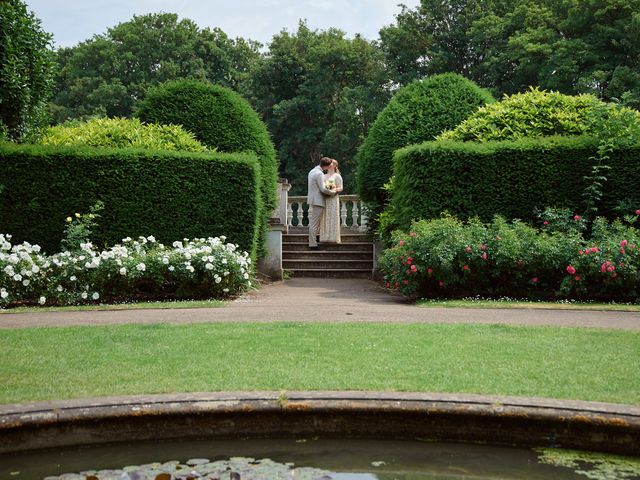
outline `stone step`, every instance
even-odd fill
[[[348,243],[359,242],[372,243],[370,235],[365,234],[349,233],[347,234],[341,234],[341,239],[342,243]],[[308,234],[293,234],[289,233],[282,236],[283,239],[283,243],[308,243]]]
[[[301,268],[299,269],[286,269],[294,277],[303,277],[326,278],[364,278],[371,279],[373,275],[372,269],[334,269],[330,270],[312,269],[305,269]]]
[[[373,253],[371,250],[331,250],[330,249],[317,251],[309,250],[282,250],[283,260],[293,260],[314,259],[319,261],[344,259],[345,260],[361,260],[372,261]]]
[[[299,227],[297,226],[291,226],[287,229],[289,234],[308,234],[308,230],[309,230],[308,226]],[[341,234],[366,234],[366,232],[358,228],[346,227],[342,226],[341,229]]]
[[[373,269],[373,259],[365,260],[323,259],[283,259],[283,268],[287,270],[298,269],[312,269],[323,270],[346,269]]]
[[[354,243],[342,244],[320,244],[320,252],[325,251],[340,252],[347,251],[360,252],[358,253],[366,252],[373,256],[373,246],[371,243],[359,242],[352,242]],[[291,252],[295,251],[302,252],[312,252],[306,243],[283,243],[282,247],[283,251],[287,251]]]

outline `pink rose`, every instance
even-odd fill
[[[416,273],[417,269],[416,265],[411,265],[411,269],[414,273],[415,271]]]
[[[549,223],[549,222],[545,220],[543,223],[543,225],[548,225]]]
[[[580,281],[581,279],[582,278],[578,275],[577,275],[574,277],[575,281]]]
[[[574,218],[575,221],[577,221],[581,220],[582,217],[579,215],[575,215]]]
[[[622,247],[625,247],[628,243],[629,242],[625,239],[623,239],[620,243],[621,248]]]
[[[532,280],[532,281],[535,285],[536,282],[537,284],[539,280],[538,277],[534,277]]]
[[[408,280],[404,280],[404,285],[408,285],[409,283],[409,281]]]
[[[605,263],[604,262],[601,266],[601,272],[604,273],[607,271],[607,268]]]
[[[486,252],[485,251],[482,255],[483,260],[487,260],[488,257]]]
[[[386,285],[387,288],[390,288],[391,285],[390,282],[387,282]]]
[[[639,209],[635,211],[635,213],[636,215],[640,215],[640,209]]]
[[[611,276],[613,277],[611,278],[615,278],[617,277],[617,273],[615,272],[613,272]]]
[[[566,270],[570,275],[574,275],[576,271],[576,269],[571,265],[570,265],[566,267]]]
[[[484,252],[485,251],[487,250],[487,246],[483,244],[482,243],[481,248]]]
[[[399,241],[399,246],[404,246],[404,241],[402,240]]]
[[[432,268],[428,268],[427,271],[427,272],[430,276],[433,272],[433,269]]]
[[[468,265],[464,265],[463,268],[464,271],[468,271],[469,269]]]
[[[598,247],[596,245],[589,250],[593,253],[598,253],[599,251]]]
[[[444,282],[443,281],[439,281],[439,285],[440,287],[444,286]]]
[[[468,244],[466,247],[466,251],[467,253],[471,253],[471,248]]]

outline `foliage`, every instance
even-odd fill
[[[219,298],[240,292],[250,287],[251,260],[247,252],[239,252],[237,244],[225,243],[226,237],[176,241],[169,247],[157,242],[153,236],[125,239],[108,250],[98,251],[90,242],[82,243],[78,251],[67,251],[49,256],[42,253],[39,246],[26,243],[12,244],[10,235],[0,234],[0,301],[0,307],[17,302],[63,305],[68,305],[137,297],[154,298],[170,296],[181,298]]]
[[[549,137],[541,139],[524,139],[516,141],[476,143],[468,142],[428,142],[396,151],[394,169],[394,188],[391,202],[394,216],[400,228],[407,228],[413,219],[437,218],[444,210],[463,218],[477,216],[488,222],[496,213],[509,218],[532,219],[536,209],[542,209],[548,206],[569,208],[575,211],[582,210],[581,197],[587,184],[583,174],[592,170],[598,140],[580,137],[571,138]],[[636,145],[619,145],[611,152],[608,164],[611,168],[602,189],[600,215],[611,215],[621,198],[638,204],[640,197],[637,187],[640,183],[640,165],[637,161],[640,146]]]
[[[501,101],[483,107],[453,129],[441,134],[437,139],[446,140],[469,141],[483,142],[558,135],[562,136],[581,135],[602,136],[607,138],[618,137],[640,141],[640,112],[605,104],[591,95],[570,96],[555,92],[548,92],[532,87],[528,92],[507,96]]]
[[[377,118],[358,153],[358,192],[364,201],[374,205],[373,212],[378,213],[381,208],[374,206],[386,203],[386,196],[382,186],[390,179],[393,168],[393,153],[396,149],[412,144],[434,139],[441,132],[458,124],[482,106],[493,101],[491,95],[470,81],[456,74],[443,74],[415,82],[397,92],[393,98]]]
[[[104,203],[98,200],[94,205],[90,207],[89,212],[81,214],[77,212],[72,216],[67,217],[64,232],[64,236],[61,242],[62,251],[80,251],[82,248],[82,244],[89,242],[100,217],[99,212],[104,209]]]
[[[274,36],[265,55],[253,65],[244,88],[246,95],[265,120],[274,138],[280,160],[280,175],[290,180],[293,195],[306,193],[308,171],[317,164],[322,154],[338,159],[347,191],[353,191],[355,184],[355,154],[376,116],[389,99],[388,78],[381,53],[375,44],[357,35],[352,39],[345,38],[344,32],[336,29],[312,30],[302,21],[294,33],[283,31]]]
[[[188,19],[179,20],[177,15],[172,13],[156,13],[138,16],[108,29],[106,33],[94,37],[75,46],[61,49],[56,53],[60,68],[52,108],[57,122],[95,115],[108,116],[130,116],[136,100],[144,97],[148,87],[177,78],[191,78],[236,88],[246,74],[247,69],[259,56],[258,43],[240,38],[231,39],[220,29],[199,28],[194,22]]]
[[[538,454],[540,463],[561,467],[570,468],[578,475],[582,475],[591,480],[621,480],[637,478],[640,474],[640,460],[635,457],[629,457],[600,453],[552,448],[537,448],[533,450]]]
[[[38,143],[45,145],[70,146],[83,146],[117,148],[123,148],[132,147],[159,150],[175,150],[197,152],[207,151],[205,147],[196,139],[192,133],[186,131],[179,125],[144,124],[138,119],[111,118],[113,119],[99,118],[83,122],[70,122],[64,125],[48,127],[41,136]]]
[[[161,242],[170,242],[184,237],[195,238],[224,235],[254,255],[257,244],[260,175],[256,157],[251,154],[239,154],[176,152],[133,149],[105,149],[69,147],[0,145],[0,183],[5,185],[0,202],[0,231],[12,234],[16,242],[28,241],[40,245],[46,252],[58,251],[62,235],[61,227],[71,212],[85,212],[99,200],[105,204],[100,224],[95,230],[93,239],[97,245],[112,245],[127,236],[136,237],[141,234],[153,235]]]
[[[492,0],[422,0],[416,8],[403,7],[394,24],[380,30],[381,46],[391,71],[391,79],[404,85],[416,79],[439,73],[457,72],[498,94],[522,92],[530,86],[558,90],[565,94],[592,93],[605,100],[617,100],[636,109],[640,105],[640,60],[638,43],[640,0],[588,0],[577,3],[571,0],[548,1],[542,0],[518,0],[511,2]]]
[[[14,140],[21,140],[30,135],[38,128],[47,123],[47,102],[52,92],[54,82],[55,62],[51,48],[52,36],[42,30],[40,22],[33,13],[27,10],[27,6],[23,0],[3,0],[0,4],[0,139],[5,135]]]
[[[548,223],[542,231],[518,221],[510,223],[498,216],[489,224],[483,224],[476,218],[464,223],[454,217],[446,216],[440,219],[419,221],[412,224],[410,233],[395,232],[393,246],[382,253],[380,260],[387,288],[399,289],[404,295],[435,296],[464,296],[468,295],[509,296],[533,298],[547,297],[597,299],[634,300],[640,291],[640,231],[617,220],[610,223],[601,217],[595,221],[591,238],[586,239],[581,231],[580,217],[575,219],[576,227],[555,232]]]
[[[227,88],[196,81],[183,80],[165,83],[149,91],[145,100],[140,103],[136,113],[143,121],[165,124],[178,124],[194,134],[197,139],[207,146],[225,152],[239,152],[252,151],[257,155],[261,169],[261,193],[262,203],[260,214],[264,220],[258,245],[262,246],[268,219],[276,204],[277,174],[278,168],[275,150],[265,125],[247,101],[238,94]]]

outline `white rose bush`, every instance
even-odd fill
[[[26,242],[14,246],[11,242],[11,235],[0,234],[0,308],[20,304],[63,305],[159,298],[222,298],[241,293],[252,286],[253,270],[248,252],[238,250],[238,245],[227,243],[225,236],[176,241],[170,247],[158,242],[154,237],[125,238],[121,243],[101,251],[88,242],[80,244],[80,249],[49,255],[44,254],[38,245],[32,245]]]

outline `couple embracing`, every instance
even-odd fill
[[[341,243],[340,232],[340,206],[338,194],[343,191],[343,182],[339,170],[337,160],[326,157],[322,157],[320,164],[311,170],[308,175],[308,193],[307,202],[309,206],[309,248],[313,250],[319,250],[318,239],[322,243]]]

